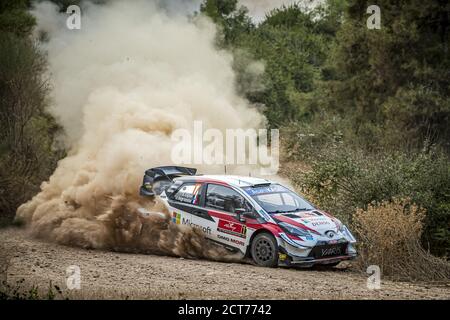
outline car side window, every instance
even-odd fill
[[[176,190],[184,183],[181,181],[175,181],[174,183],[169,186],[166,190],[166,195],[168,195],[171,199],[171,197]]]
[[[212,184],[208,184],[206,194],[206,207],[208,207],[232,213],[235,213],[235,209],[242,208],[249,210],[251,210],[251,207],[245,199],[241,195],[231,188],[220,185]]]
[[[189,204],[198,205],[200,204],[201,190],[202,184],[200,183],[187,183],[185,184],[184,184],[173,194],[172,199],[181,202]]]

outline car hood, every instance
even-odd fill
[[[339,220],[321,211],[317,210],[312,210],[310,211],[302,211],[296,212],[282,213],[276,214],[272,216],[277,222],[283,222],[291,225],[297,227],[308,230],[314,234],[326,235],[326,232],[330,231],[337,232],[339,228],[340,222]]]

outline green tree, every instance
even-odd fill
[[[366,12],[369,2],[361,0],[350,0],[343,25],[337,34],[336,45],[329,59],[331,79],[328,84],[329,109],[343,114],[352,115],[355,134],[366,142],[387,139],[389,144],[395,147],[407,143],[412,146],[419,146],[425,139],[429,143],[438,143],[449,147],[450,130],[448,124],[450,113],[449,89],[450,85],[450,55],[448,49],[450,31],[449,18],[450,4],[446,1],[434,0],[425,2],[416,0],[410,1],[379,0],[375,2],[381,8],[381,30],[369,30],[366,25],[366,21],[369,16]]]
[[[344,2],[337,0],[331,1],[328,5],[309,12],[304,11],[299,4],[284,6],[267,13],[266,18],[257,26],[252,24],[245,8],[238,8],[236,0],[206,0],[199,11],[208,16],[222,28],[224,41],[219,41],[219,45],[233,51],[235,59],[235,68],[239,90],[253,103],[265,106],[264,112],[271,127],[278,127],[289,122],[310,119],[316,110],[315,93],[316,84],[322,77],[322,67],[326,59],[329,48],[340,23]],[[246,67],[252,61],[260,61],[264,66],[264,73],[252,74]],[[248,90],[248,83],[256,83],[260,84],[257,90]]]
[[[0,0],[0,30],[3,32],[8,32],[13,33],[20,37],[25,36],[29,34],[36,23],[34,17],[26,11],[30,5],[30,1],[26,0],[17,0],[13,1],[7,0]]]
[[[30,34],[35,23],[34,18],[27,12],[29,3],[25,1],[0,1],[0,163],[2,170],[0,174],[0,225],[11,221],[17,207],[36,193],[42,181],[46,180],[52,172],[61,153],[56,151],[52,148],[54,136],[59,129],[54,120],[45,110],[47,103],[48,83],[44,76],[47,67],[45,57],[31,38]]]
[[[200,6],[200,13],[209,17],[215,24],[219,26],[221,32],[222,38],[220,38],[219,45],[225,47],[233,46],[236,42],[239,36],[243,33],[249,32],[255,27],[248,15],[248,9],[243,6],[238,6],[238,0],[205,0]]]

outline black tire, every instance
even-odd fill
[[[252,241],[251,246],[251,255],[253,260],[257,265],[265,267],[274,267],[278,266],[278,245],[275,239],[271,234],[265,232],[256,235]]]

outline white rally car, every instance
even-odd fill
[[[355,258],[357,254],[355,248],[356,240],[346,226],[333,216],[316,208],[312,204],[281,184],[258,178],[224,175],[196,175],[196,169],[172,166],[151,168],[146,171],[140,192],[141,196],[158,196],[163,200],[172,216],[173,223],[187,225],[201,229],[207,238],[235,251],[239,251],[251,258],[257,265],[271,267],[283,265],[311,266],[315,264],[336,265],[341,261]]]

